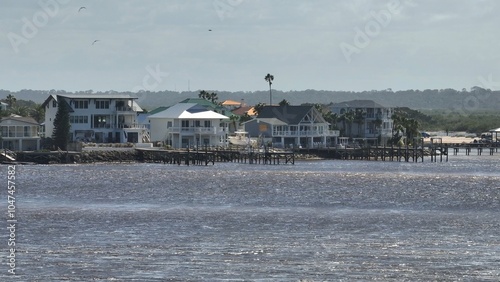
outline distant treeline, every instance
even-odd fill
[[[277,102],[285,99],[292,105],[299,105],[307,103],[329,104],[352,100],[372,100],[388,107],[408,107],[412,109],[431,110],[441,110],[446,113],[455,112],[463,115],[474,112],[491,110],[496,111],[500,109],[500,91],[493,91],[476,86],[468,90],[438,89],[392,91],[391,89],[356,92],[352,91],[335,91],[317,90],[285,91],[272,90],[273,101]],[[95,92],[91,90],[76,92],[68,92],[61,90],[23,90],[15,92],[0,90],[0,99],[4,99],[7,95],[12,94],[18,99],[31,100],[37,103],[41,103],[51,94],[69,94],[74,93],[81,94],[85,93],[90,94],[94,93],[129,94],[137,97],[140,104],[143,108],[151,110],[159,106],[169,106],[187,98],[197,98],[200,90],[187,92],[164,91],[150,92],[146,91],[137,93],[109,91],[105,92]],[[217,93],[219,102],[229,99],[237,101],[243,101],[251,106],[260,103],[269,103],[269,90],[249,92],[230,92],[204,89],[208,91]]]

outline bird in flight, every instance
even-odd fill
[[[79,8],[78,12],[79,12],[83,9],[85,9],[87,8],[83,6]]]
[[[92,44],[93,45],[97,42],[101,40],[94,40]]]

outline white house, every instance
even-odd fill
[[[43,104],[45,108],[45,127],[46,137],[51,137],[54,127],[53,123],[60,103],[67,103],[70,109],[71,137],[71,141],[90,141],[100,143],[109,143],[113,142],[120,143],[128,142],[135,143],[145,143],[149,142],[149,133],[145,125],[137,123],[137,117],[138,113],[143,111],[135,100],[136,98],[128,95],[114,94],[62,94],[60,95],[50,95]]]
[[[352,111],[352,118],[350,126],[345,122],[339,122],[339,126],[355,138],[373,140],[377,139],[383,144],[392,137],[393,120],[392,119],[393,109],[388,107],[383,106],[371,100],[352,100],[331,105],[330,108],[332,112],[337,114],[341,117],[347,113]],[[351,128],[343,128],[344,126]]]
[[[227,129],[226,124],[229,119],[228,117],[207,109],[204,107],[195,103],[179,103],[148,117],[150,125],[151,135],[152,142],[164,142],[174,148],[184,148],[192,146],[219,146],[224,145],[227,137]]]
[[[40,141],[41,139],[39,135],[40,125],[34,119],[30,117],[11,116],[2,118],[0,123],[1,133],[1,141],[2,148],[9,149],[15,151],[23,151],[40,150]]]

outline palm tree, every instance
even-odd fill
[[[283,99],[279,104],[279,106],[288,106],[291,104],[285,99]]]
[[[366,116],[366,111],[362,109],[356,109],[354,113],[354,117],[353,121],[358,125],[358,137],[363,137],[361,134],[364,123]]]
[[[232,125],[233,125],[234,129],[234,131],[238,130],[238,128],[240,117],[238,115],[234,115],[234,114],[230,116],[230,120]]]
[[[254,106],[254,110],[257,116],[259,115],[262,110],[265,106],[265,104],[263,103],[258,103],[258,104]]]
[[[274,81],[274,76],[268,73],[265,77],[265,80],[269,83],[270,95],[270,105],[272,105],[272,92],[271,87],[273,79]]]
[[[343,123],[343,127],[347,134],[347,128],[349,128],[349,132],[348,136],[351,137],[352,129],[352,124],[354,120],[355,116],[355,112],[351,109],[342,114],[340,118]]]
[[[40,123],[44,120],[45,114],[45,107],[42,106],[44,105],[38,104],[34,107],[36,108],[31,109],[30,116],[35,119],[38,123]]]
[[[17,99],[11,94],[10,94],[6,97],[6,101],[10,108],[16,103]]]
[[[28,116],[30,111],[28,107],[24,106],[15,106],[10,109],[10,113],[13,114],[18,115],[23,117],[27,117]]]

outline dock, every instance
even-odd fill
[[[222,149],[186,150],[170,150],[137,148],[138,156],[138,160],[144,162],[184,165],[202,165],[215,164],[215,162],[228,162],[250,164],[266,164],[270,165],[289,164],[295,164],[295,153],[290,151],[260,150],[238,150]]]

